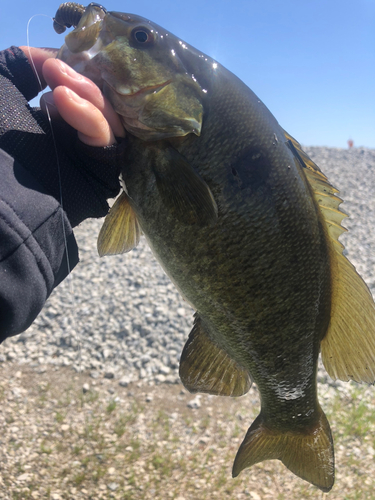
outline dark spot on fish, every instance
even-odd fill
[[[256,191],[265,185],[269,176],[271,162],[255,147],[248,147],[243,150],[232,165],[230,166],[232,174],[236,179],[241,190],[250,189]]]

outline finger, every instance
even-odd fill
[[[28,59],[31,66],[36,76],[39,80],[41,84],[41,91],[46,87],[46,82],[43,76],[42,71],[42,67],[45,61],[51,58],[55,58],[58,52],[58,49],[52,48],[37,48],[25,46],[18,47],[23,51]]]
[[[56,104],[53,92],[46,92],[41,98],[40,103],[42,111],[46,114],[50,116],[51,120],[55,121],[64,120],[63,116],[59,112],[58,105],[62,110],[66,122],[78,130],[78,136],[84,143],[95,146],[105,146],[113,144],[115,140],[108,127],[108,123],[102,123],[103,117],[97,108],[84,106],[87,102],[76,96],[68,95],[68,102],[66,92],[70,89],[59,87],[56,90],[58,106]],[[78,107],[74,105],[74,100],[78,98],[78,104],[82,105]],[[89,134],[82,133],[88,131]]]
[[[70,125],[77,130],[80,140],[86,144],[93,146],[102,147],[111,145],[115,143],[115,137],[107,120],[101,111],[90,102],[82,98],[70,89],[66,87],[60,86],[54,89],[53,94],[54,103],[62,118]]]
[[[82,98],[90,102],[101,111],[107,120],[116,137],[125,137],[125,131],[118,115],[113,109],[109,102],[103,95],[98,87],[92,81],[75,71],[62,61],[55,59],[51,59],[46,61],[43,67],[43,74],[45,79],[49,86],[53,89],[59,86],[64,86],[69,88]]]
[[[47,115],[54,121],[58,120],[62,120],[62,118],[55,104],[53,96],[53,92],[51,91],[52,92],[47,92],[42,95],[40,99],[40,106],[43,113]]]

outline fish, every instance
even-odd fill
[[[108,11],[98,4],[91,4],[66,19],[77,19],[57,57],[97,84],[119,115],[127,132],[128,144],[122,169],[122,192],[107,215],[98,238],[98,251],[101,256],[127,252],[136,246],[143,233],[160,264],[185,299],[195,310],[193,326],[181,355],[179,372],[183,384],[191,392],[236,397],[246,394],[254,382],[260,393],[260,412],[249,428],[234,460],[232,474],[235,478],[245,469],[265,460],[278,459],[294,474],[325,492],[330,491],[334,483],[334,447],[329,423],[317,397],[317,367],[320,352],[326,370],[333,379],[370,383],[375,381],[375,306],[368,287],[345,256],[339,237],[345,230],[341,223],[345,216],[338,191],[292,136],[283,129],[262,101],[239,79],[218,62],[151,21],[132,14]],[[64,25],[64,16],[60,12],[58,30]]]

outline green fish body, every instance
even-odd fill
[[[122,118],[129,142],[122,172],[124,191],[108,215],[99,238],[99,254],[126,252],[136,245],[142,230],[158,260],[184,297],[196,311],[194,326],[181,356],[180,377],[189,391],[232,396],[244,395],[254,381],[258,387],[261,399],[261,410],[240,447],[233,466],[233,475],[237,476],[243,469],[263,460],[279,459],[295,474],[328,492],[334,481],[334,454],[330,427],[317,399],[317,363],[320,350],[327,370],[334,378],[373,382],[375,377],[374,305],[367,287],[344,256],[337,238],[343,231],[337,193],[319,169],[304,153],[299,144],[282,129],[268,109],[246,85],[218,63],[153,23],[137,16],[108,12],[95,5],[87,8],[76,29],[68,35],[59,57],[97,83]]]

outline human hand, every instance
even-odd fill
[[[0,147],[20,164],[40,186],[32,188],[42,190],[62,204],[73,228],[86,218],[96,218],[105,216],[108,211],[107,199],[115,197],[120,190],[119,175],[126,158],[126,140],[124,131],[118,117],[95,85],[85,78],[73,72],[60,61],[56,60],[56,49],[45,49],[12,47],[0,52]],[[51,128],[46,114],[39,109],[28,106],[27,101],[33,99],[48,82],[53,89],[50,99],[53,119]],[[68,89],[76,94],[75,100],[71,99]]]
[[[100,147],[109,146],[116,142],[115,137],[125,137],[125,132],[119,117],[115,112],[109,102],[103,95],[98,87],[90,80],[76,72],[62,61],[53,58],[57,53],[57,49],[45,49],[21,47],[28,59],[34,63],[34,70],[40,79],[42,86],[49,85],[52,90],[41,97],[41,107],[44,112],[48,110],[53,120],[63,119],[71,126],[77,130],[79,139],[87,145]]]

